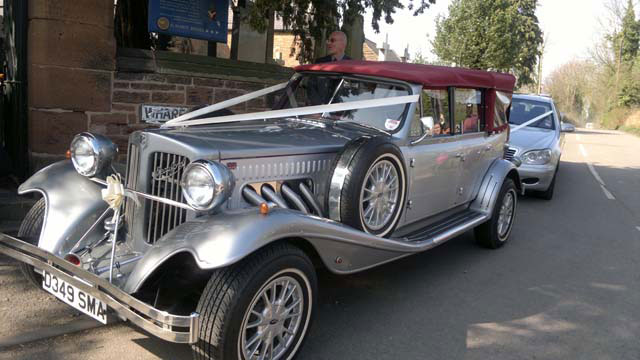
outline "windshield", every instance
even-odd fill
[[[514,98],[511,107],[509,119],[509,123],[515,125],[519,125],[553,110],[550,103],[546,102]],[[535,122],[528,125],[530,127],[534,127],[553,130],[555,127],[553,119],[553,114],[549,114],[549,115]]]
[[[409,87],[375,80],[363,79],[341,75],[315,74],[303,74],[285,89],[283,98],[276,109],[294,108],[317,105],[322,105],[393,97],[411,95]],[[394,132],[400,129],[409,104],[397,104],[334,112],[325,112],[310,116],[314,117],[331,119],[340,122],[354,122],[369,127],[373,127],[388,132]]]

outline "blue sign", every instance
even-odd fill
[[[201,39],[210,41],[227,43],[228,15],[229,0],[149,0],[149,5],[148,28],[149,32],[154,32],[178,36]]]

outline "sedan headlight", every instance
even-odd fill
[[[72,162],[77,172],[84,176],[91,177],[99,173],[104,169],[110,166],[114,158],[118,151],[117,146],[110,140],[106,137],[101,135],[85,132],[75,136],[71,143],[70,149]]]
[[[549,163],[551,160],[551,150],[547,149],[542,150],[537,150],[529,151],[523,154],[521,158],[523,164],[534,165],[543,165]]]
[[[183,194],[189,205],[198,210],[203,211],[215,209],[227,200],[231,193],[234,185],[233,176],[229,169],[220,163],[204,160],[197,160],[188,165],[182,177],[181,184]]]

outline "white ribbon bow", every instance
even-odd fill
[[[101,190],[102,195],[102,199],[114,210],[119,209],[123,202],[125,197],[130,197],[138,207],[140,204],[135,194],[125,189],[121,181],[121,178],[119,174],[114,174],[116,175],[111,175],[106,178],[107,188]]]

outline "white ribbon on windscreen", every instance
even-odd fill
[[[418,102],[419,98],[419,94],[413,95],[399,96],[377,99],[364,100],[324,105],[320,105],[278,110],[273,110],[243,114],[213,117],[191,120],[195,117],[202,115],[247,101],[266,94],[280,90],[287,86],[287,82],[234,98],[185,114],[162,125],[163,128],[223,123],[256,120],[301,116],[305,115],[343,111],[410,103]]]
[[[538,121],[553,113],[553,111],[549,111],[549,112],[543,114],[525,122],[519,125],[514,127],[510,130],[511,132],[512,133],[517,131],[520,129]]]

